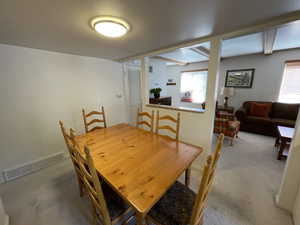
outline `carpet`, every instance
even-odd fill
[[[274,138],[242,132],[232,148],[226,139],[220,160],[214,184],[208,200],[208,206],[205,212],[204,225],[292,225],[292,220],[289,214],[275,206],[274,199],[280,184],[281,178],[285,164],[284,160],[280,161],[276,160],[276,153],[274,150]],[[91,224],[90,206],[87,198],[80,198],[78,194],[78,189],[72,165],[69,159],[66,161],[38,172],[4,184],[0,185],[0,191],[6,210],[10,217],[11,225],[86,225]],[[201,177],[201,159],[197,159],[192,166],[192,174],[191,185],[192,189],[196,191]],[[179,180],[183,181],[183,176]]]

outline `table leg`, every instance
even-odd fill
[[[281,160],[282,154],[286,146],[286,140],[281,140],[280,147],[277,158],[279,160]]]
[[[139,212],[136,212],[136,217],[137,223],[135,224],[140,225],[146,225],[145,220],[145,216],[147,216]]]
[[[276,148],[279,144],[279,137],[277,137],[275,142],[275,146]]]
[[[186,168],[185,175],[185,184],[188,188],[190,184],[191,167],[190,166],[187,170]]]

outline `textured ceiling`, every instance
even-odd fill
[[[121,58],[156,49],[187,40],[213,34],[218,34],[234,30],[267,19],[300,9],[300,0],[255,0],[247,1],[225,0],[141,0],[26,0],[0,0],[0,43],[17,45],[67,53],[111,59]],[[125,18],[131,24],[133,29],[126,37],[119,39],[110,39],[104,38],[95,33],[89,26],[90,19],[98,15],[112,15]]]

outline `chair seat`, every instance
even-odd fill
[[[163,225],[184,225],[189,223],[190,221],[196,195],[193,191],[181,183],[176,181],[163,197],[161,198],[151,210],[148,215],[158,222]]]
[[[107,184],[104,182],[102,182],[101,186],[104,194],[108,209],[111,219],[113,220],[125,212],[129,207],[129,205],[125,203],[123,199]]]
[[[237,130],[235,129],[239,128],[240,124],[240,122],[238,121],[228,121],[228,128],[231,130]]]

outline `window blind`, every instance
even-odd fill
[[[300,103],[300,60],[297,60],[293,61],[287,61],[285,65],[285,68],[282,80],[279,97],[279,102],[290,103]]]

